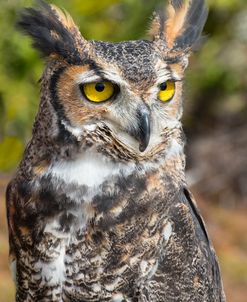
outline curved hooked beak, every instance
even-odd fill
[[[150,139],[150,119],[151,119],[150,115],[150,111],[149,107],[145,104],[143,104],[139,106],[137,110],[138,128],[135,135],[136,138],[139,142],[139,148],[140,152],[144,152],[148,146]]]

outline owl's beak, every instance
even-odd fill
[[[143,104],[139,106],[137,111],[138,125],[138,130],[136,134],[136,138],[139,142],[139,148],[140,152],[144,152],[146,149],[149,143],[150,139],[150,110],[148,106]]]

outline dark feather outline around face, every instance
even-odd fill
[[[33,38],[33,45],[46,57],[53,55],[61,58],[71,64],[81,64],[88,55],[90,47],[92,47],[91,43],[85,40],[80,33],[69,14],[42,0],[36,0],[38,8],[26,8],[22,13],[19,21],[16,25]],[[176,52],[180,52],[180,56],[189,52],[198,44],[201,38],[201,34],[207,18],[208,10],[204,0],[169,0],[166,14],[155,14],[151,25],[150,34],[154,44],[161,53],[168,58],[176,56]]]

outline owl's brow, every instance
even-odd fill
[[[79,64],[75,64],[78,66],[85,66],[87,65],[89,70],[94,72],[95,75],[98,75],[98,77],[102,78],[102,69],[100,65],[94,60],[90,58],[85,58],[87,59],[83,59]]]
[[[178,74],[171,69],[169,65],[167,65],[163,67],[159,69],[158,68],[157,75],[157,81],[159,82],[163,82],[169,79],[169,80],[176,81],[182,81],[182,79]]]
[[[112,74],[112,75],[108,73],[102,72],[101,75],[97,74],[94,70],[90,70],[88,71],[82,72],[78,74],[76,82],[79,84],[84,83],[90,83],[95,82],[108,81],[118,85],[125,83],[119,76],[120,75]]]
[[[83,65],[88,65],[89,67],[89,72],[83,73],[83,77],[79,79],[86,82],[98,80],[107,80],[112,82],[116,84],[120,84],[124,82],[125,83],[121,77],[120,77],[118,72],[114,69],[112,69],[112,71],[109,69],[106,71],[105,67],[100,65],[99,63],[92,59],[88,59],[84,61],[83,60]],[[87,77],[91,77],[91,79],[86,79]]]
[[[108,79],[106,75],[103,67],[101,67],[99,63],[98,63],[94,60],[90,58],[85,59],[87,60],[83,60],[81,65],[85,66],[86,64],[88,67],[89,71],[88,71],[81,73],[79,77],[78,78],[78,83],[85,82],[85,83],[88,82],[105,80],[109,80],[113,82],[117,82],[113,79],[117,77],[116,76],[114,73],[113,76]]]
[[[124,80],[119,74],[116,70],[103,70],[102,68],[102,76],[103,78],[108,80],[116,84],[122,85],[123,84],[127,85],[127,82],[125,81]]]
[[[99,81],[103,80],[104,79],[93,71],[95,70],[91,70],[83,72],[82,72],[78,74],[77,81],[78,84],[83,83],[87,83]]]

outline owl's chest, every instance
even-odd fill
[[[161,253],[172,234],[172,223],[165,217],[160,217],[157,213],[153,213],[138,207],[132,209],[133,204],[125,211],[120,211],[115,209],[105,213],[101,212],[97,214],[93,220],[85,226],[84,230],[70,233],[67,233],[67,237],[63,237],[65,233],[54,235],[59,237],[60,247],[57,246],[57,239],[54,238],[55,246],[49,246],[50,253],[54,249],[57,253],[54,259],[46,264],[46,270],[41,274],[51,275],[52,286],[57,283],[61,284],[61,294],[79,301],[131,301],[140,287],[155,274],[158,267]],[[113,300],[118,298],[122,298],[119,300]]]
[[[61,163],[54,165],[49,172],[57,191],[57,203],[64,202],[63,206],[58,208],[56,215],[46,223],[44,233],[54,238],[56,246],[50,248],[49,254],[52,249],[56,249],[55,257],[50,264],[52,276],[51,280],[63,282],[63,291],[70,297],[75,299],[88,300],[93,298],[101,300],[111,298],[120,294],[124,297],[125,293],[133,291],[134,285],[142,282],[153,275],[157,269],[160,250],[171,235],[172,231],[171,223],[161,214],[164,209],[160,208],[162,201],[161,193],[158,189],[158,185],[153,172],[140,174],[131,166],[117,165],[100,161],[88,154],[86,160],[69,163]]]
[[[103,232],[96,228],[96,229],[89,231],[83,236],[78,236],[67,248],[64,255],[65,273],[64,291],[73,298],[78,297],[82,300],[88,301],[94,297],[98,301],[110,301],[121,294],[121,298],[133,297],[138,287],[155,274],[159,263],[159,255],[162,248],[171,234],[171,225],[168,221],[164,221],[157,231],[151,230],[151,224],[154,223],[150,221],[150,230],[144,230],[139,227],[128,227],[127,224],[119,226],[117,224],[114,229]]]

